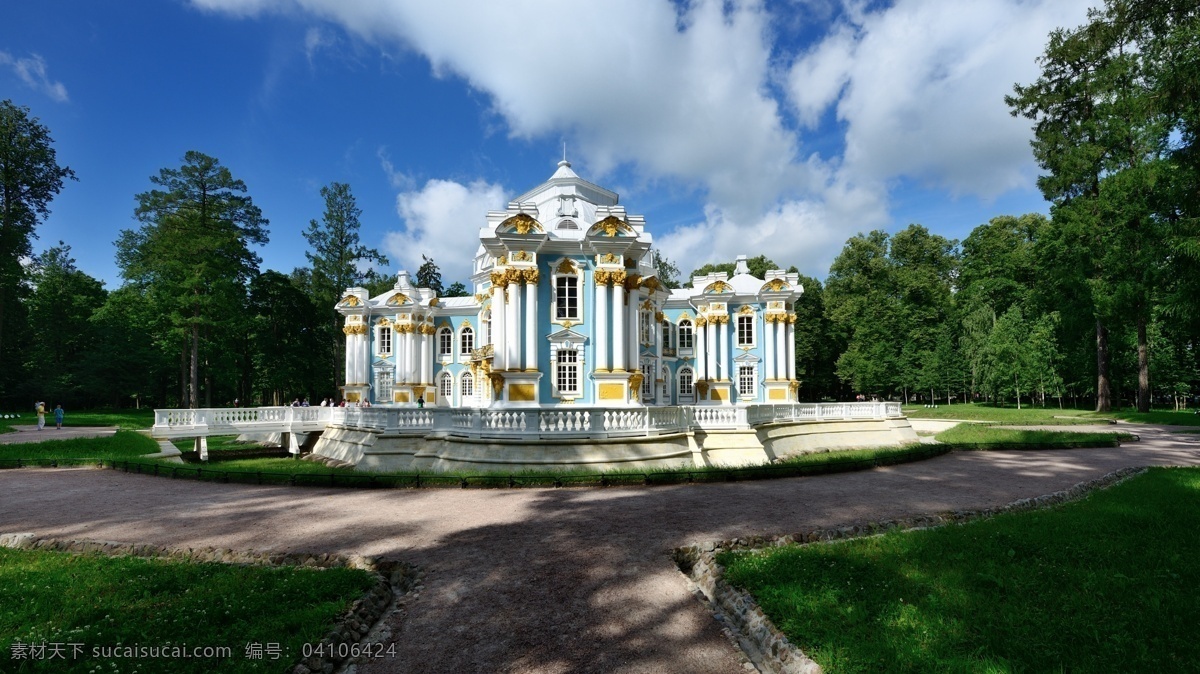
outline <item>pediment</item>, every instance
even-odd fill
[[[546,337],[551,343],[561,343],[582,344],[587,341],[587,337],[584,335],[568,328],[553,332]]]
[[[757,356],[750,353],[744,353],[732,359],[737,363],[752,364],[761,362],[762,359]]]

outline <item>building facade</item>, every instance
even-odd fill
[[[363,288],[349,288],[336,307],[345,318],[346,351],[344,395],[348,401],[390,406],[529,408],[579,405],[606,407],[697,405],[722,406],[794,402],[798,386],[794,355],[795,302],[803,292],[796,275],[773,269],[761,280],[749,274],[744,256],[739,256],[734,276],[718,273],[690,279],[690,286],[672,290],[659,283],[653,263],[652,239],[642,216],[628,214],[615,193],[582,179],[563,161],[550,179],[509,203],[506,211],[488,212],[471,276],[474,296],[448,299],[414,286],[411,275],[401,271],[392,290],[371,298]]]

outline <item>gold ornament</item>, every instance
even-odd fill
[[[524,282],[531,285],[538,285],[540,278],[540,273],[538,269],[527,269],[522,272]]]
[[[749,305],[744,305],[739,309],[738,313],[742,315],[749,315],[754,313],[754,308]]]
[[[352,307],[357,307],[362,305],[362,301],[358,297],[354,295],[347,295],[341,300],[340,304],[343,306]]]
[[[698,327],[705,327],[708,321],[705,317],[701,315],[695,319],[695,325]]]
[[[532,260],[532,256],[529,252],[521,250],[523,251],[518,251],[513,254],[513,259],[517,261],[528,261]]]
[[[544,231],[541,225],[532,217],[524,213],[520,213],[501,222],[497,229],[510,228],[520,235],[524,235],[528,234],[532,231],[540,232]]]
[[[505,272],[494,271],[490,274],[490,278],[493,288],[503,288],[507,283],[507,276]]]
[[[614,216],[609,216],[596,224],[593,229],[602,230],[607,237],[614,237],[619,232],[628,229],[628,226],[618,218]]]
[[[779,292],[788,288],[787,284],[782,279],[776,278],[766,282],[760,292]]]
[[[639,371],[634,371],[630,377],[629,382],[630,399],[636,401],[639,399],[641,385],[644,380],[644,375]]]
[[[704,293],[726,293],[732,291],[732,287],[723,281],[715,281],[705,288]]]
[[[410,299],[405,295],[401,293],[396,293],[387,300],[386,305],[389,306],[398,306],[409,303]]]
[[[575,264],[570,258],[563,258],[555,268],[555,272],[562,275],[568,275],[577,273],[577,269]]]

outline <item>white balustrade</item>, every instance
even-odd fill
[[[898,418],[903,417],[900,402],[851,402],[843,403],[801,403],[736,406],[725,405],[667,406],[622,408],[581,407],[532,410],[369,407],[272,407],[213,409],[156,409],[153,436],[165,438],[201,437],[252,432],[311,432],[332,425],[378,430],[387,433],[422,434],[438,430],[457,436],[488,437],[554,438],[570,436],[590,438],[645,436],[696,429],[749,429],[761,424]]]

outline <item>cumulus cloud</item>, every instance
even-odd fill
[[[47,67],[44,58],[37,54],[22,58],[13,57],[9,52],[0,50],[0,66],[7,66],[27,85],[31,88],[41,92],[53,100],[62,103],[68,102],[69,98],[65,85],[58,81],[52,81],[47,74]]]
[[[404,222],[404,229],[387,233],[383,246],[395,266],[415,273],[422,261],[422,255],[433,258],[437,263],[447,284],[456,280],[467,282],[472,269],[472,260],[479,243],[478,236],[480,228],[486,225],[486,211],[502,209],[507,202],[506,192],[502,186],[478,180],[465,185],[453,180],[430,180],[420,189],[400,193],[397,198],[397,213]]]
[[[909,179],[957,194],[991,198],[1008,190],[1033,185],[1028,123],[1009,116],[1001,98],[1015,83],[1036,77],[1036,60],[1052,27],[1081,23],[1090,0],[977,0],[968,4],[934,0],[801,0],[768,9],[762,0],[579,0],[514,0],[502,3],[450,0],[191,0],[196,7],[241,17],[273,12],[302,14],[337,26],[365,41],[405,47],[427,59],[435,77],[457,77],[484,95],[512,138],[570,137],[573,153],[598,181],[629,171],[635,184],[652,185],[660,179],[699,187],[706,201],[705,220],[658,236],[666,252],[684,267],[702,263],[714,249],[769,253],[819,275],[848,235],[888,223],[888,189]],[[411,228],[393,236],[396,246],[436,245],[438,262],[464,261],[474,249],[474,226],[454,230],[452,243],[428,235],[424,225],[450,212],[476,223],[484,211],[450,205],[448,195],[500,194],[499,186],[434,180],[416,191],[380,157],[400,196],[401,213]],[[809,44],[790,44],[783,24],[804,25],[830,24]],[[804,148],[804,137],[819,134],[822,148],[825,156]],[[840,122],[833,129],[826,122],[832,109]]]
[[[836,106],[837,118],[846,124],[843,169],[847,175],[865,181],[908,177],[960,194],[971,194],[987,198],[1030,184],[1033,167],[1028,142],[1030,135],[1028,120],[1012,118],[1002,100],[1016,82],[1030,82],[1038,76],[1036,61],[1052,28],[1082,24],[1092,0],[976,0],[970,3],[948,4],[941,0],[900,0],[877,11],[850,13],[827,36],[796,59],[789,70],[787,90],[799,120],[813,125],[830,105]]]

